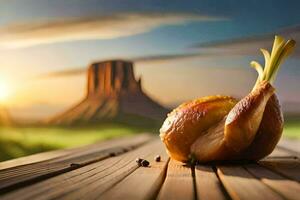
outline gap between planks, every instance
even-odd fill
[[[192,175],[192,171],[191,168],[179,162],[172,159],[171,159],[169,163],[165,180],[159,193],[157,199],[160,200],[170,199],[174,200],[178,199],[193,200],[195,197],[194,183]]]
[[[265,199],[279,200],[283,199],[282,197],[272,190],[258,179],[251,174],[245,169],[241,166],[233,166],[227,165],[229,166],[217,166],[217,172],[219,176],[221,181],[229,195],[233,200],[253,199],[258,200],[267,200]]]
[[[155,163],[154,158],[155,154],[153,154],[147,158],[150,162],[150,167],[141,167],[136,170],[125,178],[119,183],[115,186],[110,189],[98,198],[102,199],[119,200],[117,199],[130,200],[138,200],[155,199],[164,181],[169,160],[169,157],[162,146],[161,151],[158,155],[162,156],[161,157],[161,161]]]
[[[266,173],[266,168],[257,165],[233,166],[217,166],[216,174],[211,166],[200,165],[196,167],[194,172],[189,168],[180,163],[172,160],[168,163],[160,163],[162,168],[156,173],[156,177],[151,182],[157,186],[145,193],[155,197],[159,189],[158,199],[193,199],[197,198],[202,200],[209,199],[226,199],[226,192],[233,199],[281,199],[283,198],[294,199],[287,194],[288,190],[280,188],[280,186],[291,186],[293,194],[298,194],[299,184],[291,180],[285,180],[285,182],[278,182],[280,174],[268,170],[269,176],[278,178],[275,180],[261,175]],[[109,197],[108,194],[114,191],[121,191],[126,196],[126,190],[139,191],[137,187],[129,187],[126,183],[135,182],[136,178],[143,175],[143,170],[148,170],[148,168],[139,168],[133,163],[136,156],[142,155],[150,159],[162,149],[160,140],[156,149],[152,143],[129,152],[115,157],[100,161],[46,180],[21,189],[3,196],[3,199],[54,199],[97,199],[103,197]],[[261,164],[272,160],[293,159],[290,155],[286,157],[275,156],[264,159]],[[166,173],[166,178],[161,181],[162,174]],[[147,199],[148,195],[144,195],[141,199]],[[253,167],[258,167],[258,171],[253,169]],[[141,186],[141,191],[146,190]],[[150,149],[155,151],[151,154]],[[223,185],[226,191],[222,190]],[[127,162],[126,159],[132,159]],[[283,181],[282,176],[280,181]],[[287,153],[282,151],[281,153]]]
[[[275,172],[288,179],[290,179],[300,182],[300,160],[296,158],[279,158],[281,159],[275,158],[277,159],[265,159],[261,161],[257,162],[260,163],[258,164],[270,170]]]
[[[248,172],[249,172],[254,176],[260,180],[274,191],[276,192],[286,199],[295,200],[299,200],[300,188],[300,184],[296,181],[288,179],[267,169],[256,164],[249,164],[244,166]]]
[[[114,139],[97,142],[98,143],[83,146],[75,148],[63,149],[51,151],[44,152],[31,155],[18,158],[1,162],[0,163],[0,170],[8,169],[9,168],[11,169],[17,167],[39,163],[46,161],[49,161],[53,159],[56,159],[65,157],[75,153],[81,152],[85,152],[91,149],[94,149],[104,145],[111,144],[112,141],[120,140],[119,141],[134,137],[135,136],[126,136],[116,139]],[[140,135],[144,136],[145,135],[151,135],[148,133],[141,133]]]
[[[171,160],[168,165],[166,177],[161,189],[156,199],[162,200],[166,199],[179,200],[183,199],[188,200],[196,199],[201,200],[206,200],[217,199],[224,200],[228,198],[228,194],[226,192],[222,187],[222,184],[213,168],[213,166],[209,165],[197,165],[194,167],[190,167],[182,163],[172,160]]]
[[[79,152],[76,154],[66,156],[66,161],[60,157],[56,159],[51,160],[40,163],[34,163],[31,165],[20,166],[12,168],[5,169],[0,171],[0,194],[2,194],[43,180],[61,174],[65,173],[90,164],[107,158],[112,156],[116,154],[120,154],[132,149],[140,146],[153,139],[152,136],[145,135],[141,135],[136,137],[118,140],[114,140],[109,142],[105,145],[85,152]]]
[[[153,159],[153,154],[159,154],[163,148],[160,141],[156,140],[145,145],[139,148],[117,156],[97,162],[93,164],[77,169],[43,181],[7,194],[1,197],[1,199],[74,199],[98,199],[99,196],[122,180],[138,168],[138,167],[135,161],[136,157],[146,157],[151,156]]]

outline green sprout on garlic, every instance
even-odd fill
[[[271,54],[265,49],[260,49],[264,56],[265,62],[265,64],[264,69],[257,61],[253,61],[249,64],[258,72],[258,78],[254,87],[255,89],[257,85],[257,84],[262,81],[267,81],[273,84],[277,75],[280,65],[285,58],[289,55],[290,55],[294,48],[296,43],[295,40],[291,40],[285,41],[283,37],[279,36],[275,36],[275,39],[273,45]]]

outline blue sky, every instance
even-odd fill
[[[10,101],[5,102],[15,113],[35,109],[37,113],[53,114],[73,104],[84,95],[85,81],[84,74],[71,77],[59,77],[46,80],[36,80],[32,78],[45,73],[65,70],[87,66],[90,62],[110,58],[132,58],[141,57],[199,53],[199,56],[190,58],[173,58],[148,62],[140,62],[136,63],[137,76],[142,76],[144,81],[144,88],[151,96],[167,106],[175,105],[182,101],[201,96],[220,93],[241,96],[245,95],[251,88],[256,77],[255,73],[249,66],[249,62],[253,59],[262,60],[258,49],[266,43],[259,42],[252,48],[257,49],[257,54],[247,49],[242,55],[238,53],[240,47],[252,46],[247,43],[241,43],[238,39],[251,37],[255,40],[266,35],[272,36],[278,32],[300,38],[298,29],[285,32],[281,30],[300,26],[300,1],[282,1],[278,0],[254,1],[222,0],[216,1],[209,0],[181,1],[175,0],[171,1],[155,0],[142,1],[116,0],[71,0],[67,1],[55,0],[11,0],[0,2],[0,80],[11,87],[14,92],[10,96]],[[283,102],[299,102],[300,96],[296,85],[300,85],[299,70],[296,66],[300,64],[298,56],[294,56],[284,66],[276,83],[278,87],[278,94]],[[215,47],[226,49],[230,47],[222,45],[223,41],[232,41],[238,51],[224,51],[223,55],[206,55],[207,52],[212,52],[209,43],[216,44]],[[67,97],[61,98],[61,92],[67,92]],[[62,84],[67,85],[63,90],[58,87]],[[272,40],[265,40],[271,46]],[[200,46],[206,44],[205,48]]]

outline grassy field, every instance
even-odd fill
[[[284,131],[283,133],[283,137],[289,138],[292,139],[300,139],[300,120],[287,120],[285,123]]]
[[[58,149],[82,146],[83,145],[94,143],[97,141],[118,137],[130,135],[145,131],[157,132],[159,129],[144,129],[122,125],[114,124],[106,124],[97,127],[81,128],[44,127],[21,127],[17,128],[11,127],[0,127],[0,161],[11,159],[40,152]],[[283,137],[294,139],[300,139],[300,120],[292,120],[285,123],[285,128]]]
[[[76,147],[97,142],[97,141],[104,140],[116,137],[126,136],[138,133],[144,131],[154,131],[152,130],[147,130],[123,125],[115,124],[107,124],[95,127],[83,128],[73,128],[51,127],[0,127],[0,161],[11,159],[40,152],[52,150],[65,148]]]

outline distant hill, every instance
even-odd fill
[[[87,95],[82,101],[75,106],[59,115],[54,117],[47,121],[48,124],[64,125],[81,124],[105,122],[118,122],[130,124],[133,123],[137,124],[153,122],[161,122],[166,116],[169,110],[160,105],[148,96],[142,89],[141,80],[136,80],[134,76],[134,70],[132,62],[120,60],[113,60],[111,61],[98,62],[90,65],[87,71]]]

